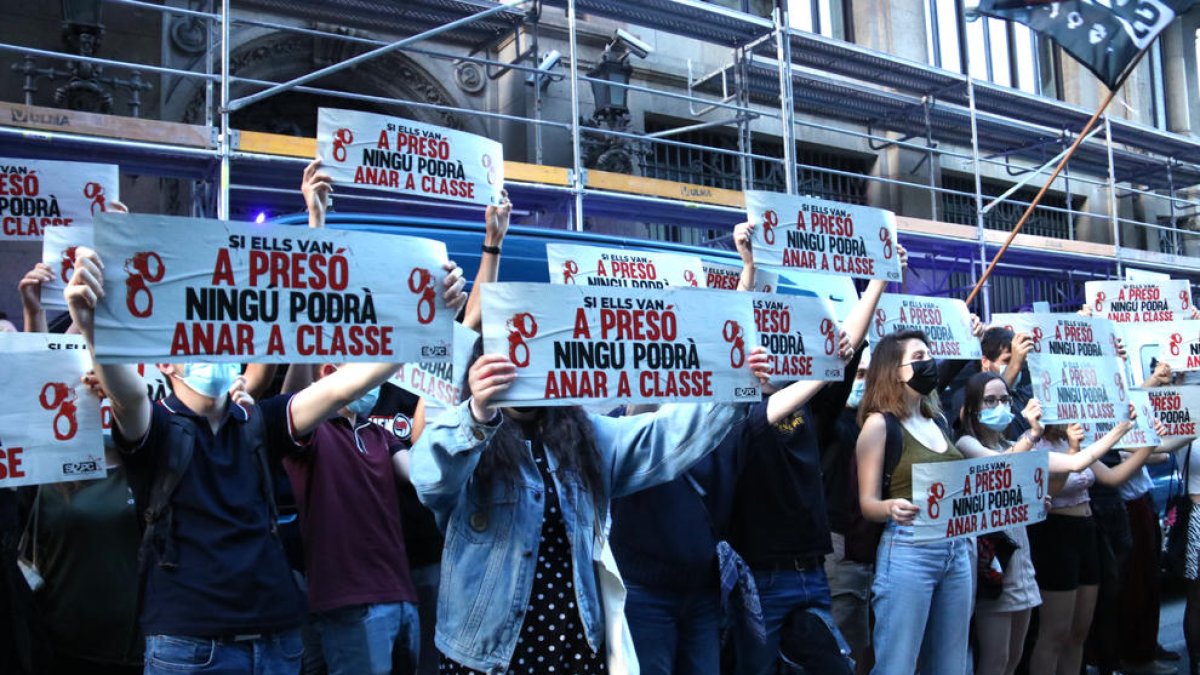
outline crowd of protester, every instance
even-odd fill
[[[1091,444],[1079,425],[1045,425],[1025,367],[1031,339],[1002,327],[972,326],[984,353],[978,362],[935,363],[924,333],[901,330],[865,346],[866,329],[887,284],[871,280],[843,323],[838,348],[847,365],[843,380],[772,385],[768,357],[759,347],[746,362],[764,387],[761,403],[630,406],[602,416],[576,407],[499,407],[494,403],[517,376],[510,359],[475,348],[456,408],[442,408],[385,383],[396,364],[159,364],[170,394],[153,402],[136,367],[95,364],[85,383],[111,402],[112,428],[106,443],[107,478],[0,492],[0,674],[229,673],[264,674],[601,673],[616,670],[599,570],[607,540],[627,590],[623,612],[640,672],[646,675],[900,674],[1077,675],[1086,662],[1106,673],[1176,673],[1175,656],[1158,645],[1161,534],[1144,465],[1178,456],[1192,501],[1200,500],[1200,461],[1187,438],[1121,452],[1113,450],[1133,425],[1125,421]],[[913,465],[1021,452],[1046,452],[1051,478],[1047,520],[987,535],[930,542],[914,541]],[[470,329],[481,327],[479,288],[496,281],[512,206],[487,207],[482,262],[469,296],[453,262],[444,269],[441,301]],[[79,251],[66,296],[70,320],[54,327],[81,334],[90,346],[106,263],[95,251]],[[1185,626],[1192,673],[1200,673],[1200,514],[1185,508],[1178,523],[1188,598]],[[19,284],[26,331],[50,331],[39,293],[52,272],[39,262]],[[312,227],[322,227],[332,182],[316,161],[304,173],[302,188]],[[743,265],[739,291],[754,288],[753,227],[742,223],[733,234]],[[1142,386],[1165,386],[1181,379],[1160,363]]]

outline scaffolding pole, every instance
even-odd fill
[[[220,167],[217,201],[217,219],[228,220],[230,216],[230,155],[232,150],[230,120],[230,73],[231,55],[230,30],[231,25],[230,0],[221,0],[221,39],[220,128],[219,143]]]
[[[574,196],[574,206],[572,222],[574,231],[583,232],[583,192],[585,185],[581,153],[579,91],[577,17],[575,0],[568,0],[569,61],[571,89],[572,174],[571,180]]]
[[[786,193],[790,195],[796,194],[797,174],[795,158],[795,129],[792,121],[794,114],[794,97],[792,75],[792,61],[790,57],[790,42],[787,30],[787,16],[786,3],[780,3],[774,11],[777,37],[777,53],[779,64],[780,92],[779,96],[782,125],[783,159],[785,166],[785,183]]]
[[[1121,254],[1120,225],[1117,211],[1118,205],[1116,195],[1116,181],[1111,132],[1110,115],[1104,115],[1104,127],[1107,152],[1109,199],[1110,216],[1112,229],[1117,278],[1123,275]]]
[[[976,211],[976,234],[978,245],[980,271],[987,265],[987,257],[985,233],[982,187],[982,180],[980,169],[979,143],[975,96],[974,79],[971,75],[967,74],[967,88],[970,119],[973,169]],[[982,289],[979,294],[981,301],[981,309],[979,313],[982,320],[986,322],[990,321],[990,286],[985,281]],[[973,284],[978,284],[978,273],[976,267],[971,265]]]

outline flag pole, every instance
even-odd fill
[[[1125,74],[1108,93],[1098,108],[1077,136],[1048,179],[1028,206],[964,302],[969,305],[976,297],[1004,254],[1027,221],[1077,149],[1087,137],[1123,85],[1128,75],[1132,73],[1147,50],[1143,49],[1126,69]]]

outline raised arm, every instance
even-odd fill
[[[1123,420],[1098,441],[1072,454],[1053,452],[1049,453],[1049,469],[1052,474],[1059,474],[1083,471],[1087,467],[1099,466],[1098,461],[1113,448],[1133,427],[1132,423]],[[1067,432],[1082,437],[1082,428],[1077,425],[1071,425]]]
[[[144,437],[149,427],[151,415],[151,402],[147,394],[144,382],[133,365],[104,365],[96,363],[94,343],[94,309],[99,299],[104,296],[103,281],[104,263],[95,251],[82,247],[77,250],[73,275],[64,293],[71,317],[87,344],[95,375],[104,391],[108,394],[112,409],[113,419],[122,435],[128,439],[140,439]]]
[[[907,499],[883,499],[882,490],[882,481],[887,431],[883,415],[879,413],[873,413],[865,421],[857,442],[856,453],[858,472],[860,509],[865,519],[877,522],[886,522],[894,519],[899,525],[911,525],[920,510]]]
[[[328,174],[320,172],[322,158],[316,158],[306,166],[302,178],[301,190],[304,198],[308,214],[309,227],[314,229],[323,228],[333,188],[333,179]]]
[[[842,326],[852,348],[856,349],[861,345],[867,334],[868,329],[880,298],[887,288],[887,282],[879,279],[873,279],[868,284],[860,299],[853,308]],[[907,250],[898,244],[897,249],[903,271],[907,269]]]
[[[49,266],[39,261],[19,282],[18,288],[22,303],[24,323],[24,332],[39,333],[48,332],[46,314],[41,301],[41,294],[42,284],[53,280],[53,273]]]
[[[510,223],[512,204],[508,199],[506,191],[502,191],[502,200],[500,205],[496,206],[489,205],[485,211],[485,234],[480,265],[471,290],[462,324],[478,332],[481,331],[481,289],[483,285],[497,282],[501,255],[501,247]]]
[[[733,240],[737,251],[742,260],[742,264],[737,291],[753,291],[755,287],[755,270],[752,243],[752,237],[755,226],[749,222],[744,222],[735,226],[733,230]]]

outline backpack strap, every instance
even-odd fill
[[[260,490],[268,508],[269,516],[270,530],[273,535],[278,535],[278,508],[274,493],[273,476],[269,454],[266,442],[266,427],[260,411],[255,405],[245,409],[248,419],[240,426],[242,437],[242,447],[252,447],[259,471],[259,480]],[[231,402],[230,405],[237,405]]]
[[[195,449],[195,431],[191,421],[176,415],[170,415],[167,433],[167,441],[157,463],[155,473],[149,489],[148,502],[142,516],[144,526],[143,536],[138,555],[139,570],[145,571],[151,549],[157,554],[158,564],[165,568],[175,568],[178,562],[174,535],[173,512],[170,501],[190,464]]]
[[[885,498],[889,491],[895,469],[899,463],[903,452],[903,440],[901,423],[893,413],[883,412],[883,417],[885,422],[886,432],[885,449],[880,498]]]

